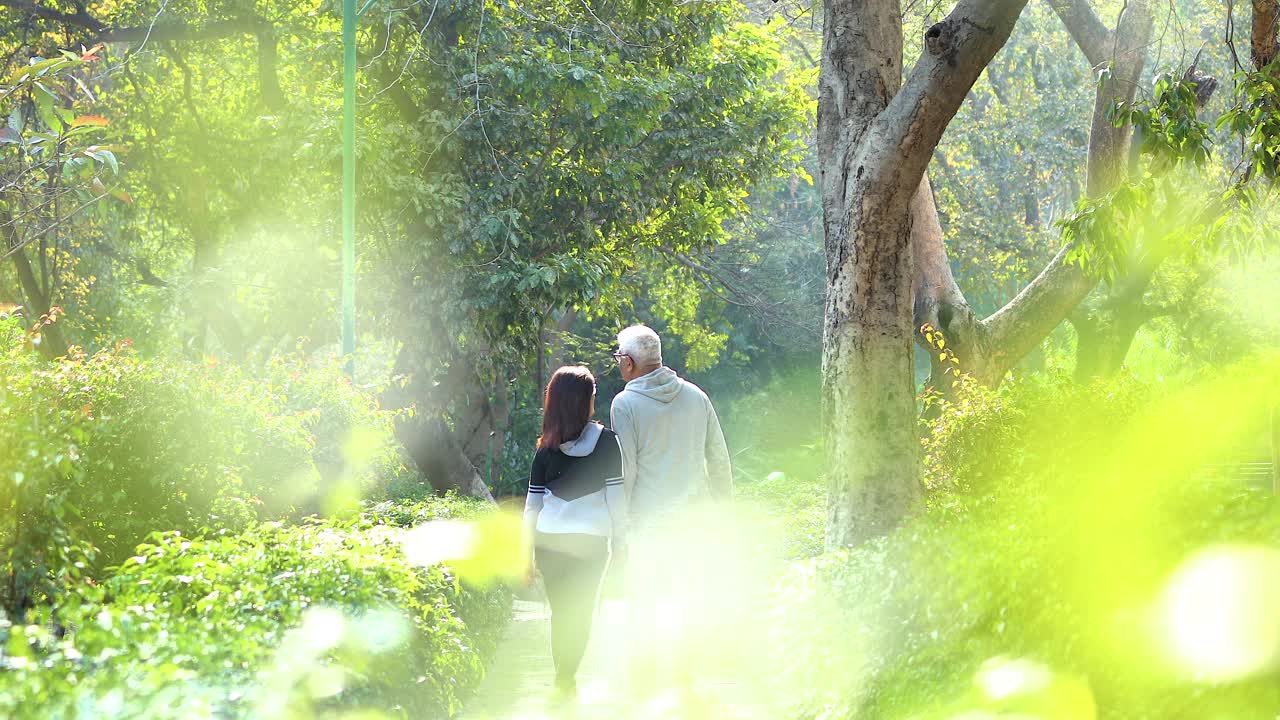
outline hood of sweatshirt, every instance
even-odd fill
[[[574,457],[585,457],[591,455],[603,431],[603,425],[597,422],[589,422],[578,437],[560,445],[560,451],[566,455]]]
[[[666,366],[626,383],[625,390],[633,391],[663,403],[671,403],[678,395],[682,388],[682,383],[676,372]]]

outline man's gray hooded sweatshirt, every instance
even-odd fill
[[[685,506],[699,496],[729,497],[732,481],[729,454],[717,415],[707,395],[697,386],[681,378],[671,368],[662,368],[628,382],[623,391],[614,398],[611,409],[611,424],[621,443],[625,481],[633,524],[643,526]]]

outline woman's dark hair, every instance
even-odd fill
[[[578,438],[591,418],[591,403],[595,390],[595,379],[591,372],[584,366],[564,366],[554,372],[545,390],[542,433],[538,443],[539,448],[558,448],[561,444]]]

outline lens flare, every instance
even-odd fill
[[[1218,682],[1242,679],[1274,667],[1280,659],[1280,616],[1274,611],[1280,599],[1280,552],[1271,548],[1247,546],[1224,546],[1207,549],[1193,556],[1174,572],[1165,590],[1160,611],[1161,624],[1168,651],[1175,663],[1191,676],[1204,681]]]
[[[423,523],[406,531],[400,540],[405,555],[410,563],[421,566],[428,566],[469,556],[475,543],[475,528],[473,524],[460,521],[440,520]]]

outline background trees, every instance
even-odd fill
[[[680,274],[687,288],[708,280],[705,266],[688,257],[725,241],[755,184],[789,173],[799,158],[798,136],[809,114],[803,83],[779,48],[784,26],[752,24],[734,4],[591,7],[554,2],[536,6],[478,3],[377,8],[361,30],[360,283],[367,353],[358,373],[363,381],[386,385],[385,403],[416,410],[399,421],[406,447],[435,485],[488,495],[474,466],[501,449],[511,410],[512,379],[538,387],[555,329],[581,314],[619,324],[636,296],[630,274]],[[107,40],[103,68],[86,80],[96,102],[120,118],[110,132],[129,147],[126,164],[133,199],[96,240],[95,304],[116,310],[93,320],[81,315],[76,341],[88,345],[113,334],[137,335],[146,347],[260,363],[276,351],[329,349],[333,339],[332,287],[316,280],[337,275],[331,212],[337,191],[333,121],[337,110],[335,20],[323,4],[261,4],[206,12],[194,6],[113,5],[96,15],[76,5],[31,14],[26,3],[8,3],[12,63],[69,41]],[[657,310],[710,363],[724,344],[692,318],[686,296],[669,295]]]

